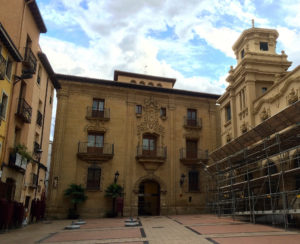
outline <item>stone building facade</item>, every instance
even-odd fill
[[[65,75],[56,75],[62,88],[57,91],[58,102],[55,132],[54,136],[47,208],[48,216],[62,218],[67,216],[68,210],[71,206],[68,199],[64,197],[64,191],[71,183],[80,184],[87,189],[88,200],[80,205],[79,212],[82,217],[94,217],[105,216],[111,209],[111,199],[105,197],[105,190],[118,176],[117,181],[124,189],[124,205],[123,212],[124,216],[195,213],[204,211],[206,199],[205,191],[206,177],[202,169],[207,162],[209,153],[219,144],[217,137],[219,133],[218,120],[218,113],[216,103],[217,95],[173,89],[175,79],[166,78],[120,71],[115,71],[113,82],[104,80]]]

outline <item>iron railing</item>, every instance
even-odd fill
[[[109,120],[110,118],[110,110],[109,108],[105,108],[102,110],[98,110],[94,109],[91,107],[87,107],[87,118],[96,118],[105,120]]]
[[[180,151],[180,160],[196,160],[207,161],[208,159],[208,151],[206,150],[195,150],[187,148],[181,148]]]
[[[17,113],[18,116],[26,123],[31,123],[32,111],[32,109],[30,105],[26,102],[24,98],[19,98]]]
[[[30,47],[26,47],[25,50],[25,56],[23,62],[24,66],[26,67],[25,72],[28,73],[35,74],[37,65],[37,59],[33,53]]]
[[[103,155],[113,155],[114,153],[114,144],[111,144],[105,143],[101,145],[100,144],[96,144],[92,145],[87,142],[79,142],[78,145],[78,153],[81,154],[91,154],[100,156]]]
[[[200,118],[196,118],[192,119],[187,117],[184,117],[184,126],[187,127],[202,128],[202,119]]]
[[[137,149],[137,158],[160,158],[165,159],[167,156],[167,147],[156,147],[155,149],[151,150],[150,150],[147,148],[141,147],[143,146],[138,146]]]

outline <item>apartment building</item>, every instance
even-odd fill
[[[8,198],[24,204],[26,208],[30,208],[31,201],[34,199],[41,199],[45,191],[45,176],[47,169],[47,160],[50,129],[52,112],[54,89],[59,87],[50,64],[46,56],[41,50],[39,46],[39,38],[41,33],[46,33],[47,30],[35,1],[29,0],[19,1],[1,0],[0,17],[0,21],[6,30],[17,50],[22,55],[22,62],[18,63],[11,73],[11,102],[9,110],[7,114],[7,126],[6,139],[2,151],[2,170],[1,181],[9,186],[6,191]]]

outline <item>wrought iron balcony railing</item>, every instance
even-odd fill
[[[78,157],[84,160],[85,160],[106,161],[112,158],[114,154],[114,144],[111,144],[105,143],[101,145],[99,144],[94,144],[92,145],[87,142],[79,142],[78,145],[78,154],[77,152]]]
[[[193,119],[186,117],[184,117],[184,127],[194,128],[201,129],[202,127],[202,120],[201,118],[197,118]]]
[[[39,110],[37,113],[37,118],[36,123],[40,126],[42,126],[43,116],[41,112]]]
[[[180,160],[184,163],[188,163],[188,164],[193,163],[202,162],[200,161],[204,162],[208,161],[208,151],[200,150],[194,150],[187,148],[181,148],[180,151]]]
[[[110,109],[108,108],[104,108],[104,110],[98,110],[94,109],[91,107],[87,107],[87,113],[86,117],[89,119],[93,119],[108,120],[110,119]]]
[[[0,80],[4,80],[6,71],[6,61],[4,57],[0,54]]]
[[[167,147],[156,147],[155,149],[151,150],[145,148],[141,146],[138,146],[137,149],[137,153],[136,157],[139,159],[151,159],[149,158],[156,159],[166,159],[167,155]]]
[[[33,53],[30,47],[26,47],[25,50],[25,56],[23,62],[24,68],[25,66],[24,72],[27,73],[35,74],[36,70],[37,63],[37,59]]]
[[[24,98],[19,98],[17,113],[16,114],[26,123],[31,123],[32,111],[32,109],[30,105],[26,102]]]

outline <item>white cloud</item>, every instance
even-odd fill
[[[114,70],[118,69],[141,73],[146,69],[148,74],[158,75],[177,78],[178,81],[176,87],[186,89],[209,92],[219,93],[223,91],[227,73],[220,69],[217,58],[213,61],[195,59],[195,55],[205,54],[207,47],[189,44],[194,38],[204,40],[210,48],[214,48],[229,57],[235,58],[231,48],[243,29],[251,27],[251,19],[255,19],[258,26],[266,26],[270,24],[268,20],[257,15],[255,3],[249,0],[241,2],[237,0],[205,0],[201,1],[195,0],[184,1],[180,0],[151,0],[147,1],[129,0],[85,0],[88,10],[80,7],[81,0],[72,1],[66,0],[51,0],[49,4],[40,6],[44,18],[53,24],[67,28],[81,28],[89,38],[89,43],[83,47],[74,43],[43,36],[41,38],[41,45],[44,51],[48,56],[56,72],[97,78],[112,79]],[[290,46],[295,46],[299,39],[299,33],[289,29],[279,29],[280,37],[287,35],[280,39],[291,59],[299,60],[298,49],[290,50]],[[196,73],[189,79],[177,70],[174,64],[181,67],[182,72],[194,71],[203,66],[210,66],[212,61],[216,67],[216,72],[222,76],[215,80],[205,74]],[[171,28],[174,32],[172,37],[163,36],[159,38],[149,35],[149,31],[160,32],[167,31],[167,26]],[[164,57],[159,59],[157,54],[164,53]]]

